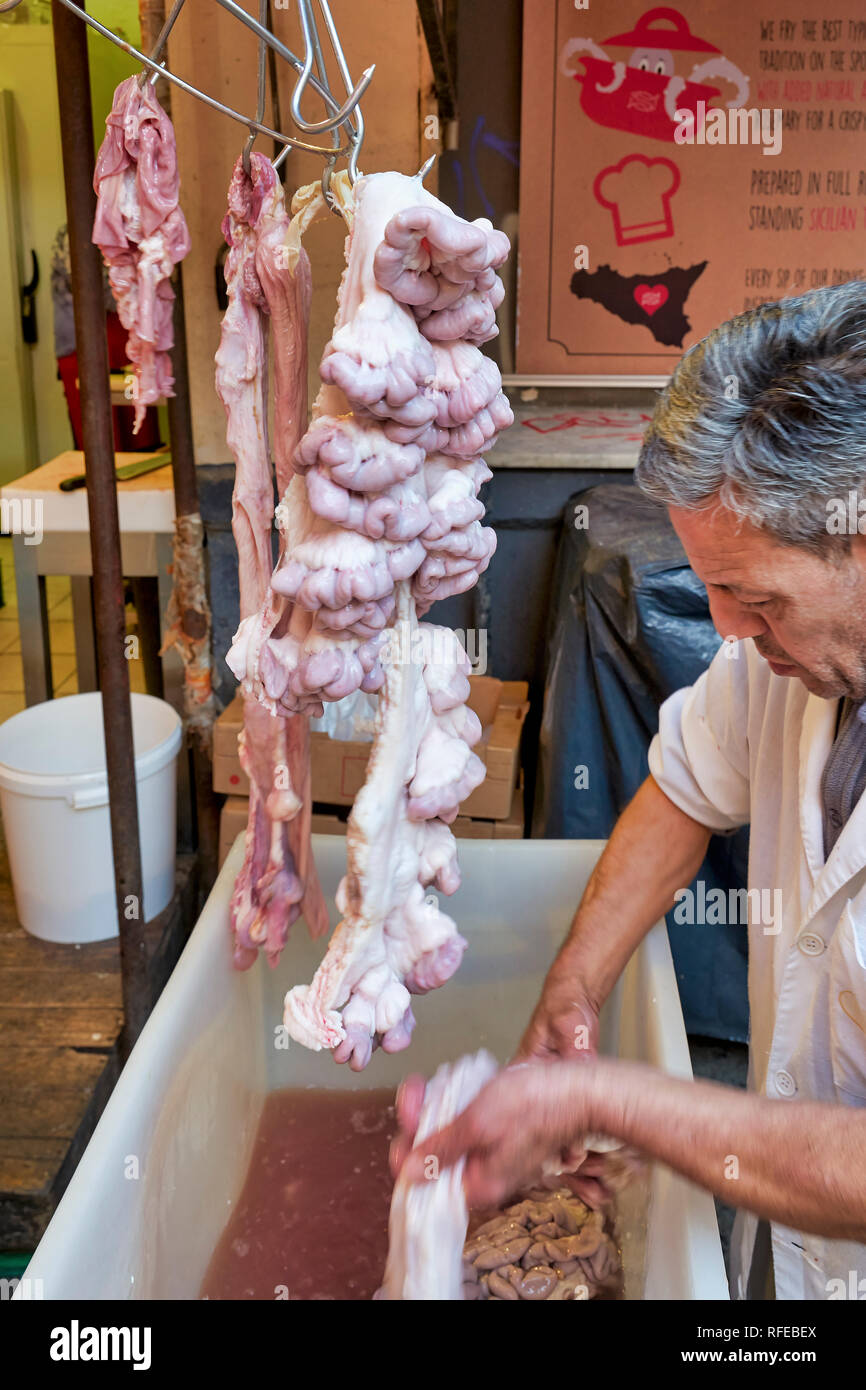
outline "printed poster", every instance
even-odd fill
[[[674,8],[625,0],[525,0],[524,16],[517,373],[620,378],[668,376],[684,350],[723,320],[756,304],[866,275],[866,7],[853,0],[816,6],[813,0],[683,0]]]

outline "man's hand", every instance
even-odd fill
[[[547,1160],[560,1160],[578,1133],[592,1128],[593,1066],[551,1066],[541,1062],[508,1067],[485,1086],[473,1102],[449,1125],[411,1149],[424,1089],[419,1077],[410,1077],[401,1089],[397,1108],[402,1131],[392,1149],[392,1164],[412,1182],[422,1181],[429,1175],[429,1160],[435,1156],[439,1172],[465,1156],[464,1187],[468,1206],[482,1208],[500,1205],[510,1194],[538,1179]]]
[[[566,940],[548,974],[543,992],[517,1053],[517,1059],[580,1059],[594,1056],[597,1051],[599,1011],[634,950],[651,926],[674,904],[676,891],[693,880],[706,851],[711,832],[676,807],[649,776],[619,819],[592,874]]]
[[[583,989],[564,957],[560,955],[550,969],[540,998],[516,1054],[515,1060],[579,1060],[594,1057],[598,1050],[598,1009]]]

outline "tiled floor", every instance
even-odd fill
[[[22,668],[12,541],[10,536],[0,536],[0,565],[4,603],[0,610],[0,723],[25,708],[23,672]],[[54,693],[57,697],[78,693],[70,580],[64,576],[49,576],[46,581]],[[132,691],[146,692],[143,664],[140,659],[130,661],[130,680]],[[135,610],[130,604],[127,609],[127,631],[134,632],[136,628]]]

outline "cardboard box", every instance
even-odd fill
[[[513,791],[511,807],[508,816],[504,819],[492,819],[472,817],[460,814],[452,824],[451,828],[456,838],[465,838],[522,839],[524,835],[524,795],[521,777],[520,784]]]
[[[218,864],[221,868],[238,835],[245,831],[248,817],[248,798],[240,796],[229,796],[224,803],[220,814]]]
[[[523,788],[522,784],[514,790],[509,816],[504,820],[480,819],[459,815],[450,828],[457,838],[522,839],[524,834]],[[243,833],[246,827],[248,811],[248,798],[230,795],[226,800],[220,813],[219,866],[223,864],[238,834]],[[317,810],[314,806],[311,822],[312,833],[346,835],[348,816],[335,811]]]
[[[473,750],[486,766],[486,779],[461,805],[459,818],[509,820],[512,814],[513,793],[518,784],[520,764],[520,741],[529,707],[527,681],[502,682],[490,676],[470,677],[470,693],[468,704],[478,716],[482,726],[482,738]]]
[[[487,773],[485,780],[461,806],[461,816],[505,821],[511,817],[513,793],[518,781],[520,741],[529,706],[527,682],[503,682],[488,676],[471,677],[469,704],[482,723],[483,735],[474,750],[484,763]],[[333,740],[323,733],[314,731],[311,737],[312,790],[314,801],[339,806],[350,806],[364,782],[371,743]],[[248,796],[249,782],[239,763],[236,740],[242,724],[243,701],[238,694],[215,724],[213,757],[214,789],[232,796]]]
[[[514,790],[509,816],[501,820],[474,818],[460,814],[450,826],[456,838],[502,838],[521,839],[524,833],[523,787],[522,777],[520,786]],[[312,833],[346,834],[347,817],[334,811],[318,810],[314,806],[312,818]]]
[[[240,765],[237,742],[243,723],[243,699],[239,692],[215,722],[213,737],[213,787],[216,792],[224,793],[233,798],[249,796],[249,780]]]

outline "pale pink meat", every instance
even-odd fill
[[[476,345],[497,335],[495,312],[503,300],[504,289],[494,270],[505,262],[509,251],[509,240],[486,219],[469,222],[455,216],[448,207],[428,194],[421,205],[401,210],[390,219],[374,258],[374,273],[378,284],[389,291],[398,301],[411,306],[420,324],[422,333],[432,341],[450,343],[460,339]]]
[[[277,709],[320,712],[322,700],[339,698],[359,688],[375,692],[384,678],[373,643],[394,617],[394,585],[408,577],[421,606],[470,587],[490,561],[495,539],[491,530],[466,532],[482,515],[476,496],[486,472],[476,455],[513,419],[496,368],[473,345],[458,341],[433,348],[423,339],[413,313],[377,283],[373,265],[391,219],[422,202],[434,212],[440,240],[447,241],[440,217],[449,211],[416,180],[392,173],[363,177],[355,186],[354,214],[334,331],[323,357],[320,389],[309,428],[294,454],[299,479],[287,488],[276,514],[286,544],[261,613],[241,623],[227,662],[246,687]],[[476,495],[470,500],[466,481],[450,481],[431,506],[424,452],[439,451],[468,473]],[[460,236],[483,244],[484,255],[501,264],[502,237],[480,225],[461,223]],[[435,494],[444,480],[442,467],[430,471]],[[311,616],[306,624],[296,618],[298,607]]]
[[[485,223],[466,224],[425,191],[420,181],[389,172],[357,180],[335,326],[321,365],[322,382],[308,430],[293,450],[294,476],[284,484],[276,514],[282,549],[256,611],[245,611],[227,660],[249,696],[274,713],[314,711],[357,690],[380,691],[376,733],[365,783],[349,816],[347,872],[336,898],[342,917],[314,981],[288,991],[284,1019],[290,1035],[313,1049],[332,1048],[336,1060],[362,1069],[377,1045],[390,1052],[408,1046],[414,1024],[411,996],[442,985],[458,967],[466,944],[431,890],[450,895],[460,884],[455,842],[449,826],[485,771],[472,749],[482,735],[479,722],[467,705],[469,660],[452,631],[417,622],[417,615],[443,594],[469,588],[486,567],[495,548],[495,532],[483,526],[479,490],[491,474],[478,455],[512,419],[497,369],[474,345],[490,335],[473,306],[482,301],[488,318],[499,301],[495,270],[507,252],[507,241]],[[279,890],[294,912],[300,884],[284,881]],[[450,340],[439,330],[452,322],[462,328]],[[267,860],[263,877],[269,892],[274,876]]]
[[[288,226],[281,185],[269,161],[253,153],[249,177],[239,160],[231,182],[224,231],[229,248],[225,272],[229,298],[216,359],[216,385],[227,414],[227,439],[236,461],[232,527],[238,550],[241,619],[254,618],[268,602],[273,561],[271,543],[274,498],[267,425],[267,348],[269,320],[273,325],[277,473],[284,480],[291,476],[291,455],[306,418],[306,342],[311,286],[309,264],[303,251],[292,271],[281,252]],[[327,930],[328,915],[310,850],[309,722],[304,714],[278,716],[246,693],[239,757],[251,783],[244,863],[235,884],[231,904],[236,966],[246,969],[263,949],[270,963],[275,965],[293,922],[303,913],[313,936]]]
[[[481,487],[492,475],[482,460],[461,460],[431,453],[426,459],[424,471],[430,521],[422,534],[425,543],[439,540],[453,530],[480,520],[484,514],[484,506],[478,495]]]
[[[414,1025],[410,996],[441,986],[458,968],[466,943],[428,888],[449,894],[459,886],[455,842],[446,822],[455,819],[460,801],[484,779],[484,766],[469,747],[481,734],[477,719],[465,706],[469,662],[451,630],[418,625],[405,585],[400,585],[395,635],[383,658],[386,671],[367,779],[356,799],[348,826],[348,868],[336,900],[343,916],[311,985],[294,987],[286,996],[285,1023],[290,1034],[312,1049],[333,1048],[335,1059],[359,1070],[367,1065],[375,1045],[394,1052],[408,1045]]]
[[[135,432],[140,426],[147,406],[174,392],[170,353],[173,346],[173,290],[169,281],[174,267],[191,249],[186,221],[178,204],[179,184],[175,137],[171,122],[160,106],[150,81],[141,85],[136,74],[118,85],[106,124],[106,134],[96,160],[94,178],[97,206],[92,238],[103,254],[120,320],[128,333],[127,352],[134,369]]]

